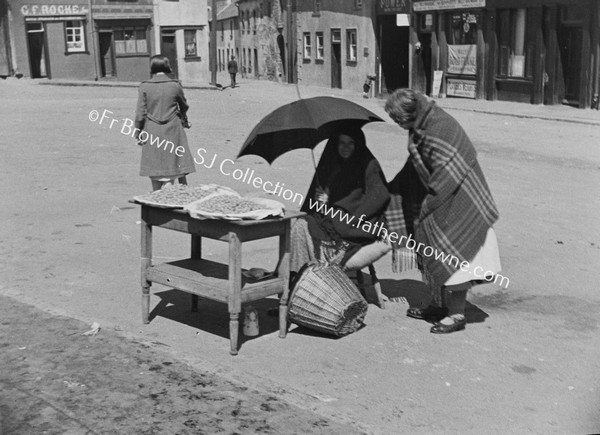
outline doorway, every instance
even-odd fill
[[[177,52],[177,47],[175,30],[161,30],[161,54],[167,57],[170,63],[173,77],[176,78],[178,77]]]
[[[561,59],[564,81],[564,88],[565,94],[563,104],[578,106],[580,101],[581,79],[580,75],[582,64],[582,43],[583,31],[582,27],[568,26],[564,26],[559,29],[558,36],[559,47]]]
[[[32,22],[30,23],[26,23],[27,39],[30,66],[31,78],[44,78],[48,77],[48,69],[46,53],[45,34],[45,29],[43,23],[39,22]]]
[[[342,89],[342,73],[341,50],[341,29],[332,29],[331,38],[331,87]]]
[[[424,77],[425,83],[425,94],[431,96],[432,90],[432,37],[431,33],[424,33],[420,35],[421,49],[419,67],[420,70],[418,74],[419,76]]]
[[[409,85],[409,27],[405,26],[401,27],[397,25],[396,19],[396,15],[383,15],[379,17],[379,45],[381,60],[381,87],[384,92],[390,93],[399,88],[407,88]]]
[[[99,33],[99,41],[101,77],[116,77],[116,72],[114,56],[113,43],[113,35],[112,31],[104,31],[100,30]]]

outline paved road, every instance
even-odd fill
[[[154,351],[166,352],[169,361],[180,361],[239,385],[258,390],[330,420],[376,434],[417,433],[599,433],[599,358],[597,270],[600,263],[600,230],[596,221],[600,205],[600,131],[595,122],[577,123],[448,109],[465,127],[479,151],[480,160],[502,216],[497,226],[504,273],[512,281],[507,289],[481,285],[470,294],[467,331],[449,336],[431,336],[427,325],[404,317],[405,304],[392,304],[383,312],[371,304],[365,329],[338,341],[293,328],[285,341],[277,338],[277,325],[265,312],[277,302],[269,298],[258,305],[262,335],[243,341],[239,356],[229,357],[226,310],[219,304],[204,303],[198,316],[190,314],[188,297],[156,285],[153,298],[154,318],[149,325],[141,326],[139,299],[139,212],[127,199],[149,190],[149,181],[138,176],[140,148],[116,126],[88,120],[90,110],[109,110],[115,119],[133,118],[136,89],[38,86],[27,81],[0,81],[2,129],[0,144],[4,207],[0,215],[7,224],[0,229],[0,295],[91,324],[93,320],[122,337],[144,342]],[[248,132],[260,118],[282,103],[296,99],[296,88],[263,82],[242,82],[239,89],[221,91],[189,90],[191,128],[189,135],[193,153],[202,148],[218,162],[235,156]],[[236,167],[253,169],[265,180],[284,182],[294,192],[304,193],[312,176],[310,151],[298,151],[282,157],[271,166],[252,156],[235,161]],[[390,179],[406,159],[406,135],[389,122],[366,126],[367,141]],[[412,304],[423,300],[422,288],[415,274],[393,275],[387,258],[376,264],[386,294],[405,298]],[[155,249],[159,261],[188,256],[188,240],[180,235],[157,231]],[[261,193],[214,168],[199,167],[190,183],[216,182],[244,193]],[[251,244],[243,254],[243,267],[271,267],[275,240]],[[358,93],[300,86],[301,95],[335,94],[356,100],[385,118],[381,100],[363,100]],[[205,253],[216,260],[227,258],[224,246],[216,242],[204,245]],[[555,119],[561,108],[547,110]]]

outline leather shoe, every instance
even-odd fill
[[[441,307],[430,305],[429,307],[423,308],[412,307],[408,309],[406,315],[409,317],[417,319],[424,320],[431,323],[437,322],[447,316],[448,310],[446,307]]]
[[[446,334],[462,330],[464,330],[466,326],[466,318],[463,316],[457,318],[453,316],[449,316],[453,321],[453,323],[448,325],[441,323],[437,323],[431,328],[430,332],[437,334]]]

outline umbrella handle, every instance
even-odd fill
[[[318,187],[321,188],[320,182],[318,176],[317,167],[314,154],[314,150],[315,149],[311,148],[311,153],[314,169],[315,167],[315,176],[317,183]]]

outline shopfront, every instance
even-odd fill
[[[485,0],[456,0],[418,1],[414,0],[413,5],[413,20],[411,40],[413,60],[412,66],[413,78],[413,87],[429,95],[468,98],[484,98],[485,45],[483,32],[485,16]]]
[[[103,0],[94,0],[92,11],[92,17],[97,38],[97,60],[98,76],[100,80],[141,81],[149,78],[149,59],[153,51],[152,42],[153,22],[153,6],[151,0],[142,0],[134,4],[125,1]]]
[[[412,67],[412,86],[428,95],[522,102],[534,104],[565,104],[585,108],[597,106],[600,83],[600,45],[599,41],[600,1],[590,0],[414,0],[411,27]]]
[[[57,78],[94,79],[95,71],[93,55],[93,39],[89,24],[89,10],[87,4],[62,2],[46,2],[33,3],[17,2],[14,9],[14,41],[16,57],[16,67],[24,76],[34,78]]]

